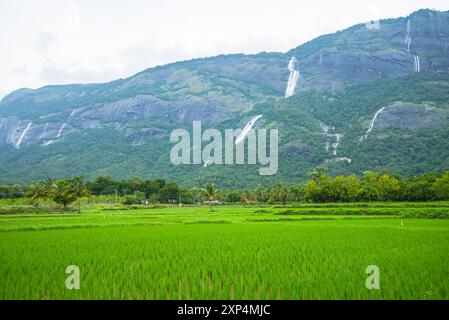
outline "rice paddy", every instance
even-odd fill
[[[443,217],[449,209],[446,203],[435,204],[371,205],[354,205],[246,207],[216,207],[212,213],[207,207],[122,209],[91,207],[81,214],[0,214],[0,299],[281,299],[449,299],[449,219],[415,219],[423,215]],[[76,265],[80,271],[80,290],[68,290],[66,286],[66,266]],[[366,268],[371,265],[379,266],[380,273],[380,290],[368,290],[365,285],[367,277]]]

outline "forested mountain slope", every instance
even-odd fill
[[[449,169],[449,13],[421,9],[407,17],[380,21],[379,28],[369,28],[364,23],[330,35],[325,35],[285,53],[262,53],[255,55],[227,55],[181,62],[146,70],[129,78],[101,84],[50,86],[35,90],[23,89],[10,93],[0,103],[0,180],[7,182],[24,182],[43,178],[47,176],[64,177],[83,174],[91,178],[104,175],[120,178],[139,176],[143,178],[167,178],[188,185],[216,182],[221,186],[254,186],[258,184],[273,184],[280,180],[289,183],[304,181],[310,171],[317,166],[324,165],[334,174],[360,173],[367,169],[384,170],[403,175]],[[177,128],[191,129],[193,120],[201,120],[204,128],[241,128],[255,115],[262,115],[255,128],[278,128],[280,133],[279,172],[275,177],[261,177],[258,173],[259,166],[174,166],[170,161],[170,133]]]

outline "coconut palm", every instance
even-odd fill
[[[53,194],[53,199],[56,203],[64,205],[63,206],[64,213],[67,209],[68,204],[72,203],[75,199],[73,195],[71,193],[71,181],[66,179],[67,180],[60,180],[56,181],[55,186],[55,188]]]
[[[47,178],[46,180],[41,183],[44,189],[44,197],[49,201],[51,201],[54,196],[55,191],[56,187],[55,183],[51,178]],[[50,206],[51,208],[51,203]]]
[[[208,200],[210,208],[211,213],[212,211],[212,201],[216,199],[218,191],[217,190],[213,184],[209,183],[207,184],[206,185],[204,191],[204,197]]]
[[[77,210],[79,214],[81,212],[80,203],[80,198],[85,197],[83,196],[88,196],[91,194],[90,191],[86,185],[84,181],[84,177],[83,176],[79,176],[72,179],[69,189],[69,195],[77,199]]]
[[[309,174],[309,177],[317,183],[319,184],[323,178],[326,174],[326,169],[320,166],[316,168],[315,169],[315,170]]]
[[[45,197],[45,191],[44,187],[42,183],[34,183],[27,188],[26,192],[26,196],[31,199],[31,200],[36,202],[36,205],[38,208],[39,204],[39,199]]]

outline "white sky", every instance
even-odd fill
[[[262,51],[286,51],[320,35],[337,31],[361,22],[378,19],[405,16],[420,8],[430,8],[449,11],[449,1],[445,0],[262,0],[63,0],[0,0],[0,98],[13,90],[24,87],[35,88],[49,84],[102,82],[128,76],[152,66],[181,60],[227,53],[256,53]]]

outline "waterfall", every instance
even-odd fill
[[[407,23],[406,35],[405,42],[407,46],[407,51],[410,52],[411,42],[412,44],[411,29],[411,19],[409,19]]]
[[[325,163],[329,163],[342,162],[348,162],[346,163],[350,164],[352,163],[352,159],[347,157],[338,157],[340,158],[330,159],[325,160]]]
[[[60,138],[62,134],[65,127],[66,127],[66,123],[63,123],[63,124],[59,130],[57,136],[57,138]]]
[[[297,61],[295,57],[292,57],[289,63],[288,68],[290,72],[290,74],[285,94],[285,98],[288,98],[294,95],[299,78],[300,74],[299,71],[295,70],[295,66]]]
[[[341,141],[342,137],[342,135],[340,134],[335,134],[334,136],[336,140],[334,144],[333,145],[333,155],[336,156],[337,156],[337,151]]]
[[[373,129],[376,121],[378,117],[385,109],[385,107],[383,107],[377,111],[372,120],[370,124],[370,126],[364,137],[363,137],[361,141],[365,140]]]
[[[18,149],[20,149],[20,147],[26,135],[31,128],[32,126],[32,122],[29,122],[27,126],[22,132],[19,138],[15,144],[15,147]]]
[[[45,142],[41,145],[44,146],[48,146],[55,143],[55,141],[54,140],[50,140]]]
[[[47,130],[49,125],[48,121],[45,126],[43,131],[40,136],[39,139],[41,139],[46,136]]]
[[[247,123],[242,132],[238,137],[236,140],[236,145],[242,142],[246,137],[252,128],[255,124],[262,116],[263,115],[259,115],[254,117]]]
[[[411,30],[411,19],[409,19],[407,23],[406,31],[406,35],[405,42],[407,47],[407,51],[410,52],[411,45],[412,41]],[[414,72],[418,73],[421,71],[420,64],[420,59],[418,55],[413,55],[414,61]]]
[[[413,58],[414,56],[414,60],[415,72],[418,73],[421,71],[420,66],[420,59],[418,55],[414,55]]]
[[[330,131],[335,132],[335,127],[329,126],[322,122],[320,122],[320,126],[326,138],[326,143],[325,148],[326,152],[329,152],[332,145],[332,154],[334,158],[325,160],[326,164],[330,163],[341,162],[346,162],[349,164],[351,164],[353,160],[347,157],[337,157],[338,151],[338,149],[341,143],[343,136],[342,134],[336,133],[329,133],[332,132]]]
[[[75,109],[73,110],[72,110],[69,117],[69,121],[72,120],[73,120],[74,116],[81,110],[79,109]]]
[[[342,139],[343,135],[336,133],[328,133],[331,131],[335,131],[335,128],[329,126],[322,122],[320,122],[320,126],[323,132],[326,137],[326,143],[325,148],[326,152],[330,151],[331,144],[332,146],[332,153],[335,157],[337,155],[338,149]],[[330,143],[334,141],[332,144]]]

